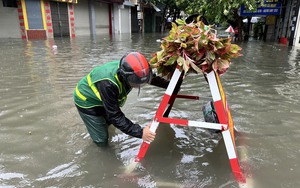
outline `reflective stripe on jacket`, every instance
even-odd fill
[[[76,105],[82,108],[91,108],[99,106],[103,106],[102,99],[96,86],[95,87],[95,83],[100,81],[103,80],[107,80],[111,82],[117,86],[119,91],[118,102],[119,106],[122,107],[127,99],[127,95],[129,91],[126,91],[124,86],[120,81],[117,75],[117,71],[119,67],[119,61],[113,61],[100,66],[94,68],[90,73],[80,80],[76,87],[74,92],[73,94]]]

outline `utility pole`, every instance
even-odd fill
[[[144,17],[143,12],[142,0],[139,0],[137,7],[137,15],[139,28],[139,32],[143,33],[144,29],[143,30],[144,25],[143,20],[144,22],[143,15]]]

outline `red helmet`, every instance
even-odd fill
[[[138,86],[145,83],[149,83],[151,81],[152,75],[152,70],[147,60],[141,53],[137,52],[132,52],[122,58],[120,62],[120,72],[121,74],[129,84],[133,87]]]

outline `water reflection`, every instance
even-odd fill
[[[132,35],[100,36],[92,40],[88,38],[65,39],[52,41],[24,41],[9,39],[0,39],[0,141],[0,187],[9,187],[133,187],[239,187],[232,174],[223,141],[218,135],[213,135],[202,129],[163,124],[158,127],[156,139],[151,145],[144,160],[131,174],[124,173],[139,149],[142,140],[130,137],[111,127],[110,132],[110,147],[106,149],[96,147],[89,137],[73,105],[72,92],[77,82],[95,66],[120,58],[129,51],[141,51],[149,60],[153,52],[158,50],[160,45],[156,40],[162,38],[161,34]],[[234,61],[228,72],[221,77],[237,130],[237,149],[242,169],[248,178],[248,187],[299,187],[300,183],[298,179],[300,149],[298,145],[300,138],[299,119],[300,107],[299,103],[300,57],[299,49],[286,47],[275,44],[251,41],[241,44],[244,56]],[[175,103],[170,116],[184,118],[203,122],[202,107],[211,98],[209,89],[202,75],[187,75],[180,93],[200,96],[200,101],[178,99]],[[139,96],[136,90],[132,91],[123,110],[130,119],[145,126],[151,121],[165,91],[151,86],[144,86]]]

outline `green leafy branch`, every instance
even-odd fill
[[[235,58],[241,56],[240,52],[241,48],[235,44],[231,44],[231,38],[224,38],[218,39],[212,27],[206,25],[201,22],[199,17],[197,22],[187,24],[186,22],[180,19],[176,20],[176,24],[172,22],[172,28],[169,33],[170,34],[161,40],[161,50],[153,54],[153,58],[150,61],[151,66],[157,69],[158,73],[169,78],[171,77],[177,66],[186,73],[191,72],[199,73],[200,72],[207,73],[213,70],[223,74],[228,68],[231,62],[231,58]]]

